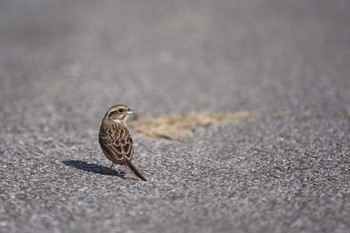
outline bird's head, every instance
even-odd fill
[[[131,109],[128,106],[124,105],[117,105],[110,107],[106,114],[104,118],[104,120],[109,120],[117,123],[121,123],[126,124],[128,117],[136,113],[135,112],[135,111]]]

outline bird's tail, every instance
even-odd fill
[[[130,160],[125,157],[124,156],[125,165],[127,165],[134,174],[142,180],[144,181],[148,181],[147,180],[139,171],[133,164]]]

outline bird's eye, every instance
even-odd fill
[[[122,113],[126,110],[123,109],[119,109],[118,112]]]

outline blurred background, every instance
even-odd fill
[[[350,0],[179,0],[175,1],[155,0],[140,1],[128,0],[0,0],[0,232],[276,232],[349,232],[350,197],[349,193],[350,109]],[[175,142],[135,137],[135,164],[148,177],[148,182],[138,182],[129,174],[124,178],[106,175],[103,171],[109,164],[100,149],[97,138],[99,126],[106,111],[110,106],[119,103],[126,104],[140,113],[140,118],[204,111],[223,113],[247,111],[254,115],[254,120],[199,129]]]
[[[95,131],[108,106],[118,103],[124,103],[139,111],[144,116],[154,116],[167,113],[181,113],[204,110],[226,112],[245,110],[268,114],[278,111],[299,115],[308,111],[311,106],[319,109],[318,114],[347,111],[349,95],[349,37],[349,1],[283,1],[273,0],[251,1],[238,0],[206,1],[167,1],[151,0],[146,2],[114,0],[84,1],[11,0],[0,2],[0,46],[1,130],[42,130],[46,129],[63,130],[84,127]],[[10,118],[16,121],[16,125],[5,123]]]

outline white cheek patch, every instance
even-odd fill
[[[126,126],[126,122],[129,116],[127,115],[122,119],[114,119],[113,121],[120,124],[125,124]]]
[[[113,122],[119,123],[119,124],[123,122],[122,120],[118,119],[114,119]]]
[[[125,125],[127,120],[129,116],[129,115],[127,115],[123,118],[123,122]]]

